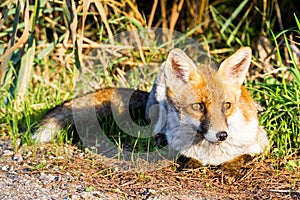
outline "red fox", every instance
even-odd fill
[[[196,66],[192,60],[180,49],[174,49],[170,51],[166,61],[162,64],[162,68],[150,93],[139,91],[134,91],[127,109],[142,110],[148,120],[154,123],[154,134],[161,133],[165,135],[171,153],[178,153],[183,156],[197,160],[203,165],[219,165],[243,155],[262,153],[268,144],[268,139],[265,131],[258,123],[257,111],[253,100],[248,92],[242,85],[251,62],[251,48],[244,46],[224,61],[223,61],[218,70],[211,66],[207,65]],[[47,142],[57,135],[58,130],[64,127],[69,123],[74,123],[72,113],[73,108],[84,110],[90,107],[96,108],[97,113],[101,118],[106,114],[111,114],[111,101],[116,99],[116,92],[118,101],[125,101],[124,92],[133,92],[129,89],[117,89],[107,88],[73,99],[50,111],[40,123],[40,126],[33,137],[38,142]],[[159,109],[153,109],[152,105],[159,105]]]

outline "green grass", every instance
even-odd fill
[[[137,28],[144,29],[147,25],[147,16],[119,5],[116,0],[114,9],[105,3],[104,8],[108,14],[108,20],[101,13],[101,6],[93,4],[89,7],[84,5],[75,11],[57,2],[40,1],[40,4],[29,5],[28,1],[17,3],[6,1],[0,4],[1,11],[0,22],[0,55],[1,62],[0,69],[3,73],[0,77],[0,128],[1,136],[9,136],[14,143],[16,151],[19,147],[17,139],[22,138],[22,144],[31,142],[32,129],[47,111],[66,100],[72,98],[73,92],[73,83],[77,80],[79,72],[85,69],[79,61],[93,49],[91,40],[96,43],[107,42],[111,33],[115,34]],[[184,27],[187,23],[194,24],[194,18],[181,18],[177,21],[179,30],[196,39],[201,44],[208,46],[212,52],[220,52],[213,55],[219,62],[225,58],[229,52],[243,45],[249,45],[256,51],[256,42],[262,34],[276,47],[274,52],[268,52],[277,56],[277,60],[272,63],[279,70],[279,74],[272,73],[254,81],[249,86],[254,98],[261,103],[264,109],[260,116],[260,123],[267,130],[271,148],[268,156],[274,158],[289,158],[299,154],[300,142],[300,71],[290,46],[291,42],[289,38],[290,34],[300,35],[300,22],[295,14],[296,28],[275,32],[275,18],[273,9],[275,1],[264,1],[264,5],[257,4],[244,0],[238,7],[231,6],[224,10],[227,5],[217,1],[208,5],[206,12],[211,14],[192,27]],[[99,75],[103,81],[99,86],[122,86],[141,89],[149,91],[159,67],[139,66],[143,59],[138,51],[132,51],[129,57],[123,56],[112,65],[104,69]],[[120,131],[110,119],[102,127],[109,127],[106,132],[121,150],[123,144],[130,144],[133,151],[148,152],[155,149],[152,140],[130,137]],[[144,53],[146,63],[156,60],[164,60],[163,54],[155,48]],[[67,139],[67,134],[63,131],[59,143]],[[252,60],[257,61],[259,57],[255,54]],[[23,41],[22,34],[28,35]],[[120,76],[126,82],[120,82]],[[22,45],[14,46],[19,41]],[[81,21],[86,18],[85,24]],[[284,78],[288,74],[290,78]],[[154,16],[157,21],[161,20]],[[131,62],[136,65],[127,64]],[[204,32],[199,32],[200,28]],[[185,12],[189,12],[188,8]],[[172,20],[170,16],[168,20]]]
[[[271,150],[270,155],[276,158],[288,157],[292,157],[295,155],[299,155],[300,145],[300,70],[295,60],[293,52],[291,51],[289,42],[286,38],[286,31],[285,31],[273,37],[276,45],[276,52],[278,57],[280,73],[283,78],[276,78],[268,76],[264,76],[264,82],[257,83],[254,87],[250,88],[253,92],[256,99],[261,103],[265,110],[261,113],[260,122],[265,128],[267,130],[270,141]],[[289,60],[291,62],[283,64],[282,51],[277,42],[281,35],[284,37],[286,46],[288,50]],[[300,33],[300,26],[299,29],[294,30],[295,32]],[[294,20],[298,21],[296,15]],[[287,79],[284,77],[290,77]]]

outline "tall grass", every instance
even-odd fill
[[[7,135],[17,144],[18,138],[22,137],[24,142],[29,141],[32,126],[34,126],[47,110],[72,97],[73,84],[82,71],[86,70],[82,62],[91,51],[102,43],[111,40],[113,36],[121,32],[150,27],[160,27],[179,31],[196,39],[199,43],[203,42],[211,54],[219,61],[223,59],[238,46],[248,45],[254,49],[255,55],[249,79],[256,83],[251,89],[255,98],[260,101],[265,109],[261,114],[261,123],[266,129],[270,137],[271,155],[278,157],[289,156],[296,152],[300,145],[299,132],[299,87],[300,83],[299,58],[295,57],[295,47],[300,46],[290,38],[293,34],[299,35],[300,25],[296,15],[295,19],[298,29],[288,30],[280,30],[283,26],[280,12],[285,12],[276,1],[268,0],[260,2],[255,2],[244,0],[238,3],[234,2],[210,1],[206,0],[198,1],[189,0],[185,1],[178,1],[154,0],[150,3],[141,1],[124,0],[118,1],[76,1],[71,0],[59,1],[15,1],[5,0],[0,5],[0,130],[2,136]],[[113,66],[103,69],[97,83],[99,87],[110,86],[124,86],[149,90],[153,82],[153,75],[156,71],[146,67],[142,68],[138,65],[155,56],[136,51],[137,59],[121,59]],[[259,59],[260,51],[257,44],[262,35],[276,47],[269,49],[262,63]],[[140,81],[139,74],[143,74],[147,81]],[[282,6],[291,2],[286,0],[280,2]],[[276,28],[276,21],[280,22],[280,29]],[[128,71],[135,72],[128,75]],[[295,8],[296,13],[300,11]]]
[[[280,70],[281,78],[276,78],[268,76],[264,76],[265,83],[259,83],[257,88],[255,90],[255,94],[262,103],[265,109],[260,118],[262,124],[266,129],[269,135],[270,140],[271,152],[275,157],[283,157],[281,156],[289,157],[295,155],[299,155],[300,151],[300,81],[299,55],[295,54],[295,51],[291,51],[291,45],[294,45],[294,42],[287,39],[288,31],[283,31],[276,35],[273,34],[273,39],[276,47],[276,51],[279,65],[278,68]],[[288,52],[289,59],[284,62],[283,59],[284,50],[285,48]],[[292,30],[299,34],[300,34],[300,28],[298,25],[298,29]],[[278,40],[284,41],[279,46]],[[298,22],[297,15],[294,19]]]

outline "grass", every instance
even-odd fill
[[[276,158],[289,157],[294,157],[299,155],[300,143],[300,95],[299,68],[293,53],[290,48],[290,43],[286,38],[286,33],[285,31],[273,37],[276,47],[277,59],[278,59],[281,78],[276,78],[268,76],[264,76],[264,82],[258,83],[255,88],[251,88],[253,91],[256,98],[262,105],[265,109],[261,114],[260,121],[267,131],[270,141],[271,150],[270,155]],[[279,46],[277,40],[283,35],[286,46],[288,50],[289,62],[283,63],[283,54],[281,50],[285,47]],[[300,29],[296,29],[295,32],[300,33]],[[296,15],[294,20],[298,21]]]
[[[153,26],[167,28],[184,32],[190,37],[196,38],[197,42],[208,48],[215,60],[220,61],[236,48],[243,45],[252,46],[254,50],[258,51],[254,42],[258,40],[261,34],[276,47],[271,49],[268,56],[276,58],[268,63],[276,70],[266,71],[265,64],[257,64],[260,58],[258,54],[254,54],[254,67],[261,76],[251,81],[249,87],[255,99],[261,103],[264,109],[261,113],[260,122],[268,132],[271,148],[268,156],[275,159],[290,158],[299,155],[300,141],[300,74],[298,64],[299,58],[295,57],[290,45],[299,46],[293,39],[293,35],[300,35],[300,25],[296,13],[294,19],[298,28],[277,31],[275,25],[276,18],[281,20],[273,9],[278,1],[264,1],[261,5],[245,0],[238,6],[231,6],[224,10],[225,3],[205,1],[196,13],[192,8],[197,4],[192,0],[182,5],[174,1],[171,6],[166,6],[166,1],[161,1],[160,7],[153,4],[151,10],[157,11],[148,13],[130,1],[112,1],[108,3],[102,2],[88,4],[81,2],[75,5],[74,1],[68,0],[66,6],[63,1],[40,2],[30,6],[29,1],[17,2],[6,1],[1,4],[0,27],[0,50],[1,54],[0,77],[1,84],[0,93],[0,129],[2,136],[8,136],[13,140],[16,150],[19,148],[17,139],[22,138],[22,143],[29,143],[32,129],[47,111],[66,100],[72,98],[75,82],[81,72],[87,70],[82,64],[82,60],[87,56],[89,52],[102,42],[108,43],[113,35],[138,28],[142,29]],[[103,69],[99,75],[101,77],[97,87],[112,87],[119,86],[150,90],[157,71],[157,64],[152,68],[144,64],[163,59],[164,54],[153,50],[141,52],[133,50],[130,55],[123,55],[115,64]],[[129,140],[132,148],[141,151],[149,151],[152,147],[152,141],[124,136],[117,128],[113,128],[109,134],[119,148]],[[187,17],[182,16],[178,18],[178,13],[185,13]],[[162,17],[156,16],[155,12],[162,13]],[[107,126],[113,126],[109,120]]]

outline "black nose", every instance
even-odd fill
[[[217,137],[219,141],[223,141],[227,139],[228,135],[226,131],[221,131],[217,133],[216,136]]]

